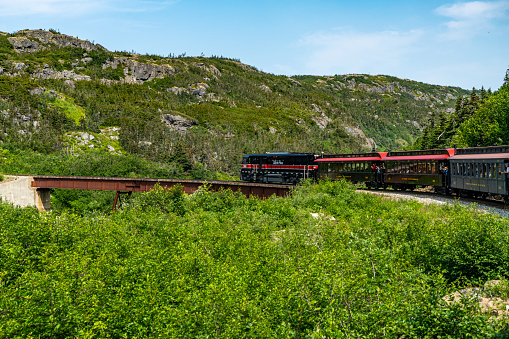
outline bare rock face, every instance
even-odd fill
[[[110,68],[115,69],[120,66],[123,67],[124,73],[126,75],[123,81],[127,83],[134,83],[142,84],[147,81],[149,81],[160,78],[164,78],[166,76],[175,74],[175,70],[171,66],[167,65],[161,65],[141,63],[124,57],[119,57],[121,58],[116,58],[112,61],[108,61],[103,65],[103,69]]]
[[[271,93],[272,92],[270,88],[268,86],[264,85],[260,85],[259,88],[263,91],[269,93]]]
[[[293,85],[300,87],[302,87],[302,84],[299,82],[291,78],[288,78],[291,82]]]
[[[125,64],[130,68],[132,76],[138,81],[148,81],[152,80],[156,78],[162,78],[167,75],[174,74],[174,69],[167,65],[157,65],[145,64],[130,60]]]
[[[320,116],[316,117],[312,117],[311,119],[316,123],[319,128],[323,130],[324,129],[328,126],[327,125],[333,121],[332,119],[328,117],[322,112]]]
[[[17,53],[34,52],[36,52],[40,50],[40,44],[25,37],[8,37],[7,40],[12,44],[14,48]]]
[[[36,39],[40,41],[44,44],[53,43],[61,47],[73,47],[82,48],[88,51],[95,50],[103,50],[108,51],[104,47],[98,44],[95,44],[89,41],[81,40],[77,38],[63,34],[55,34],[51,32],[42,30],[25,30],[17,32],[23,34],[30,38]]]
[[[73,71],[63,70],[65,71],[57,71],[45,65],[45,66],[42,70],[32,75],[35,77],[43,79],[57,79],[80,80],[89,81],[91,80],[90,76],[83,75],[77,74]]]
[[[196,123],[195,121],[188,120],[181,116],[168,114],[162,114],[161,117],[161,121],[168,127],[172,130],[178,131],[184,133],[188,130],[187,129],[197,124]]]
[[[350,127],[344,127],[345,131],[350,135],[357,137],[364,141],[363,145],[362,146],[367,148],[369,149],[373,149],[377,146],[375,141],[371,138],[367,138],[362,130],[358,128]]]
[[[213,65],[208,66],[203,63],[192,63],[191,65],[199,68],[215,76],[220,77],[222,76],[221,72]]]

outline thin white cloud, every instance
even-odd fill
[[[0,0],[0,16],[17,16],[40,15],[50,15],[66,13],[70,15],[77,13],[88,13],[104,6],[104,1],[78,0],[19,0],[15,1],[9,0]]]
[[[345,30],[334,33],[321,33],[310,35],[301,40],[301,44],[313,49],[307,63],[307,67],[312,74],[331,74],[345,72],[361,72],[365,73],[378,70],[387,74],[393,73],[398,67],[411,53],[422,36],[422,32],[417,30],[406,32],[389,31],[369,33],[361,33]]]
[[[163,0],[159,1],[155,0],[150,1],[146,0],[54,0],[0,0],[0,17],[11,16],[19,16],[42,15],[50,16],[55,15],[79,16],[100,12],[133,12],[156,11],[178,2],[178,0]]]
[[[478,32],[483,32],[490,29],[494,29],[493,22],[498,19],[508,18],[509,1],[504,0],[493,2],[477,1],[467,2],[441,6],[435,10],[436,14],[453,19],[446,23],[447,31],[442,36],[446,38],[456,40],[470,37]]]

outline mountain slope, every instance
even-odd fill
[[[103,46],[52,31],[26,30],[0,36],[0,124],[3,130],[0,139],[4,147],[33,149],[40,152],[69,151],[75,153],[99,148],[114,152],[129,152],[159,161],[185,160],[188,167],[200,165],[208,169],[235,173],[242,153],[273,151],[345,152],[376,148],[380,150],[406,147],[418,137],[429,116],[438,112],[451,112],[457,97],[469,93],[459,88],[430,85],[384,75],[283,76],[264,73],[237,60],[220,57],[157,56],[108,51]],[[86,133],[88,137],[76,139],[76,132]],[[108,135],[113,128],[117,135]]]

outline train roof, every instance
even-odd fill
[[[455,154],[455,149],[433,149],[431,150],[423,150],[401,151],[389,152],[388,156],[383,160],[388,161],[410,161],[412,160],[416,161],[439,160],[443,160],[447,159]]]
[[[365,161],[379,161],[383,159],[387,156],[387,152],[374,152],[372,153],[368,153],[346,154],[326,155],[322,158],[316,159],[315,162],[342,162]]]
[[[502,153],[509,153],[509,145],[504,145],[502,146],[492,146],[480,147],[460,148],[456,149],[456,155],[471,154],[481,154]]]
[[[460,148],[456,149],[456,154],[449,159],[453,161],[458,160],[465,160],[496,159],[509,159],[509,145],[503,146],[494,146],[480,147],[464,148]]]
[[[452,161],[459,160],[470,160],[491,159],[508,159],[509,161],[509,153],[481,153],[479,154],[463,154],[457,155],[450,157],[451,162]]]

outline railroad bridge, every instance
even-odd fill
[[[154,188],[157,183],[162,187],[170,188],[178,184],[182,186],[185,193],[192,194],[206,183],[211,190],[230,189],[234,191],[239,191],[247,197],[252,195],[262,198],[266,198],[272,195],[285,196],[293,185],[283,185],[251,183],[236,181],[195,180],[183,179],[137,178],[94,177],[72,176],[53,176],[37,175],[35,176],[6,176],[7,180],[0,184],[0,197],[3,201],[7,201],[22,207],[34,206],[41,210],[50,210],[50,195],[51,189],[76,189],[117,191],[113,205],[113,209],[115,209],[122,194],[126,194],[130,197],[133,192],[146,192]]]

